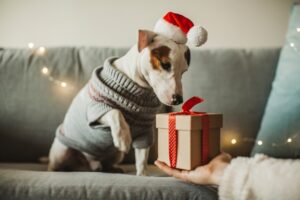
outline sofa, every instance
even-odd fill
[[[94,68],[102,64],[105,59],[111,56],[121,56],[129,49],[125,48],[72,47],[47,48],[45,52],[40,49],[24,49],[0,48],[0,199],[6,200],[15,199],[25,200],[30,199],[64,200],[95,199],[218,199],[218,189],[214,186],[201,186],[186,183],[167,176],[152,164],[157,157],[157,143],[152,146],[149,161],[149,176],[141,177],[135,176],[134,157],[131,151],[120,166],[126,173],[118,174],[95,172],[48,172],[46,163],[42,162],[40,158],[47,155],[55,134],[55,130],[62,121],[65,113],[73,97],[88,80]],[[191,63],[188,71],[183,76],[183,85],[184,99],[194,96],[199,96],[205,99],[204,103],[196,106],[195,110],[201,111],[222,113],[224,121],[221,133],[221,149],[235,156],[249,156],[258,131],[273,81],[280,52],[279,48],[259,49],[191,49]],[[161,112],[175,111],[180,110],[180,105],[172,108],[162,106]]]

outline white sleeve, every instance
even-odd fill
[[[275,159],[260,154],[252,158],[238,157],[240,158],[233,159],[226,169],[219,188],[219,198],[222,200],[236,200],[275,199],[290,199],[288,200],[300,199],[300,159]]]

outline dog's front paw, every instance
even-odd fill
[[[136,175],[139,176],[148,176],[148,174],[146,170],[137,170]]]
[[[129,127],[127,123],[125,121],[125,123],[121,123],[121,124],[117,130],[116,128],[116,133],[114,133],[112,134],[116,136],[114,137],[113,138],[114,145],[119,151],[123,152],[128,153],[130,149],[131,143],[132,141]],[[122,122],[122,120],[120,121]]]
[[[130,149],[132,140],[129,126],[126,121],[121,111],[116,109],[113,109],[103,116],[100,120],[100,122],[104,121],[102,122],[109,124],[111,128],[111,131],[114,145],[119,151],[127,153]]]
[[[148,176],[147,169],[147,164],[145,163],[136,163],[136,175],[139,176]]]
[[[130,131],[125,129],[126,130],[122,129],[124,130],[120,130],[118,134],[120,136],[114,139],[114,145],[119,151],[123,152],[128,153],[130,149],[132,140],[131,138]]]

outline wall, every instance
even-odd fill
[[[209,39],[206,47],[267,47],[280,46],[283,44],[288,18],[290,8],[292,0],[192,0],[188,1],[180,0],[153,0],[149,1],[143,0],[128,0],[126,1],[116,0],[7,0],[0,0],[0,46],[15,47],[25,47],[29,41],[40,45],[53,46],[64,45],[123,46],[129,46],[136,42],[137,30],[142,28],[151,29],[158,18],[163,16],[169,10],[181,13],[190,17],[195,23],[203,25],[209,32]]]

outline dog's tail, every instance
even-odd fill
[[[39,158],[38,161],[43,164],[48,164],[49,162],[49,157],[45,156],[43,156]]]

